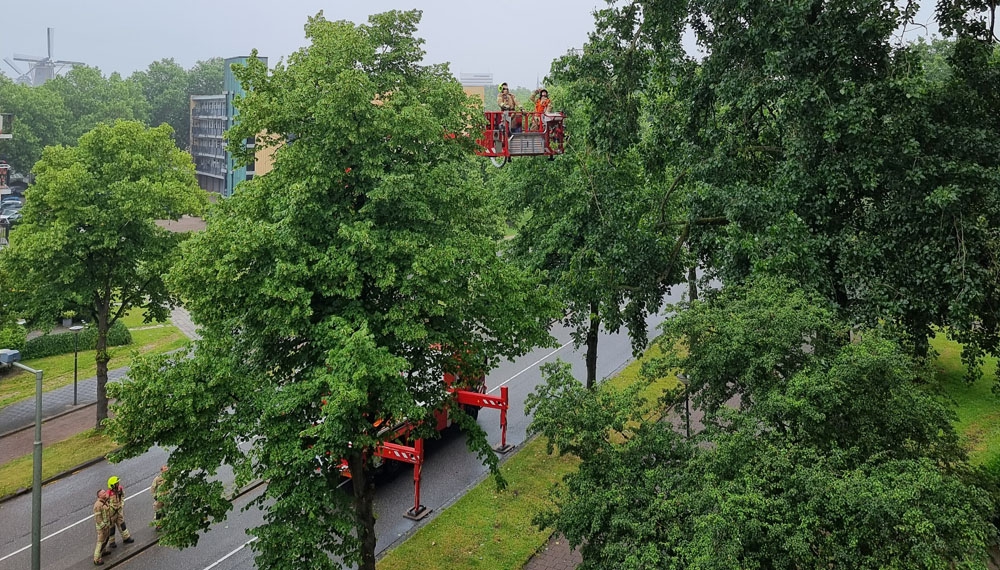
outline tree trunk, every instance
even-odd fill
[[[591,390],[596,384],[596,372],[598,341],[598,335],[600,324],[600,319],[598,315],[599,303],[593,300],[590,305],[590,324],[587,335],[586,342],[587,349],[585,358],[587,371],[586,388]]]
[[[698,300],[697,277],[696,272],[696,268],[692,265],[688,270],[689,299],[689,303]]]
[[[108,417],[108,403],[106,389],[108,378],[108,362],[110,358],[107,349],[107,337],[109,325],[110,302],[104,302],[98,310],[96,350],[97,403],[96,410],[97,415],[96,422],[96,430],[103,430],[102,422]]]
[[[363,453],[350,453],[347,458],[349,468],[351,473],[355,515],[357,522],[356,526],[361,547],[359,570],[376,570],[375,550],[376,546],[375,521],[373,502],[375,493],[374,482],[367,471]]]

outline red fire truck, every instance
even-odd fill
[[[414,439],[410,436],[420,422],[405,420],[392,425],[382,425],[379,434],[385,442],[374,451],[374,456],[384,460],[404,463],[413,465],[414,493],[414,506],[405,512],[404,516],[413,520],[421,520],[431,511],[420,503],[420,488],[422,467],[425,460],[424,440],[420,438]],[[507,411],[509,407],[508,390],[506,386],[500,387],[499,396],[487,395],[485,375],[480,375],[473,379],[457,377],[454,373],[445,372],[442,379],[449,395],[454,396],[454,401],[475,419],[482,407],[500,410],[500,420],[501,436],[500,441],[493,449],[499,453],[507,453],[515,447],[506,441]],[[429,421],[433,421],[437,431],[442,431],[450,427],[451,423],[446,406],[440,406],[433,410]],[[346,460],[341,460],[338,467],[342,476],[349,478],[350,474]]]

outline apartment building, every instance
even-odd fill
[[[244,95],[245,91],[230,69],[233,64],[246,64],[248,57],[235,57],[224,60],[224,93],[215,95],[197,95],[190,98],[191,117],[190,134],[191,147],[190,151],[194,160],[199,186],[206,191],[216,192],[225,197],[231,196],[240,183],[271,170],[273,149],[262,149],[256,153],[254,162],[244,166],[237,166],[231,154],[227,150],[223,138],[224,132],[239,120],[233,102],[235,98]],[[244,143],[247,148],[254,148],[254,140],[250,137]],[[261,57],[261,61],[266,65],[268,59]]]

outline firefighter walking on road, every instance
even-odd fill
[[[93,509],[97,534],[97,540],[94,552],[93,561],[95,565],[103,565],[104,563],[102,556],[111,552],[103,550],[107,543],[110,531],[111,519],[110,508],[107,501],[109,493],[105,490],[100,490],[97,494],[97,499],[94,505]]]
[[[124,543],[132,543],[134,540],[126,526],[124,518],[124,490],[118,477],[113,476],[108,479],[108,502],[111,513],[109,545],[112,548],[117,548],[115,536],[116,528],[120,528],[122,538]]]

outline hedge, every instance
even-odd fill
[[[79,334],[79,350],[92,350],[96,348],[97,336],[97,328],[89,327],[78,333],[46,334],[32,339],[25,342],[22,357],[25,360],[75,352],[75,334]],[[107,339],[108,347],[132,344],[132,338],[130,332],[124,323],[118,321],[109,328]]]
[[[5,328],[0,329],[0,349],[12,349],[24,352],[27,333],[23,326],[17,325],[12,325]]]

